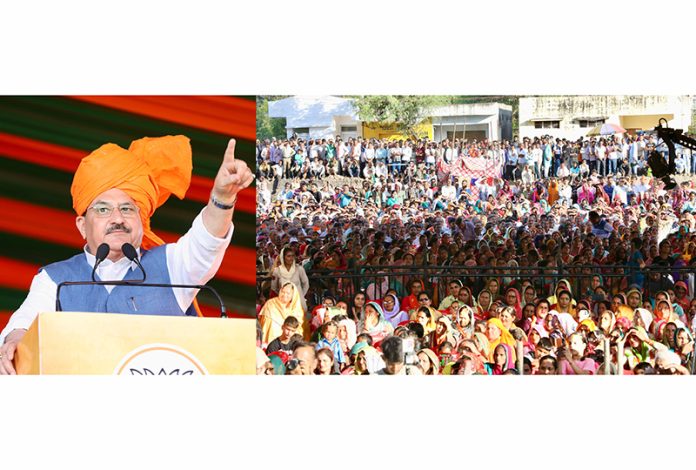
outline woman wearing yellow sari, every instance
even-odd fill
[[[496,346],[502,343],[510,346],[515,347],[515,339],[499,318],[492,318],[487,321],[486,335],[489,341],[489,361],[493,363],[493,356]]]
[[[286,282],[281,288],[278,296],[270,299],[263,306],[259,314],[259,320],[262,330],[262,343],[267,344],[282,334],[282,327],[284,322],[287,317],[292,316],[296,317],[300,323],[296,333],[305,336],[304,333],[309,331],[302,306],[298,289],[292,282]]]

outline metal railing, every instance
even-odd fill
[[[310,282],[310,291],[307,296],[308,306],[314,306],[321,302],[321,296],[327,291],[340,298],[349,299],[359,292],[365,292],[371,299],[382,298],[389,289],[395,289],[400,296],[408,296],[410,283],[415,280],[423,281],[426,291],[437,301],[447,296],[447,282],[457,279],[480,290],[485,287],[485,282],[491,278],[498,279],[501,288],[514,280],[519,281],[530,280],[538,295],[552,295],[557,282],[562,279],[569,280],[574,298],[579,298],[590,287],[592,278],[598,275],[603,279],[601,284],[610,295],[622,290],[626,290],[642,276],[646,294],[651,295],[649,288],[648,278],[651,273],[658,273],[662,277],[671,275],[674,282],[696,272],[696,267],[678,267],[656,266],[641,268],[637,266],[621,265],[562,265],[551,267],[543,267],[444,266],[362,266],[350,269],[338,270],[308,270],[307,275]],[[270,273],[257,272],[257,293],[261,293],[267,282],[271,280]]]

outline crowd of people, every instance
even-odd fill
[[[386,177],[392,175],[422,176],[436,169],[438,161],[449,164],[465,158],[485,158],[500,163],[505,180],[523,180],[527,182],[550,177],[585,177],[595,171],[601,176],[621,174],[637,176],[648,173],[647,158],[651,151],[656,150],[666,155],[667,147],[652,134],[626,135],[619,137],[614,135],[591,137],[575,140],[548,136],[509,141],[472,140],[455,138],[437,142],[425,138],[400,140],[349,138],[344,141],[339,135],[334,139],[302,139],[295,136],[288,139],[256,140],[256,155],[258,174],[268,180],[321,178],[327,176],[342,176],[369,179]],[[696,174],[696,161],[691,151],[676,145],[676,174]]]
[[[547,137],[516,142],[407,142],[413,153],[395,165],[390,149],[384,162],[368,151],[376,142],[352,140],[345,151],[327,150],[329,142],[303,142],[299,139],[259,143],[257,233],[258,310],[259,314],[258,366],[264,373],[345,374],[617,374],[693,374],[693,332],[696,325],[693,266],[696,262],[696,185],[685,175],[676,189],[669,191],[645,169],[647,153],[657,143],[649,136],[572,141]],[[477,178],[456,177],[441,170],[462,159],[479,156],[500,159],[501,174]],[[263,165],[278,158],[273,148],[302,147],[312,162],[320,161],[325,173],[294,174],[292,162]],[[526,156],[542,149],[542,161],[538,168]],[[601,159],[586,147],[611,147]],[[390,168],[385,175],[369,168],[383,164]],[[513,152],[518,156],[515,165],[509,165]],[[691,160],[682,169],[691,174]],[[616,163],[605,164],[617,152]],[[552,158],[545,160],[549,144]]]

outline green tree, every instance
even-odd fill
[[[360,119],[364,122],[375,122],[383,125],[396,126],[398,130],[414,137],[421,137],[416,135],[415,128],[428,114],[432,108],[452,103],[452,97],[444,95],[431,96],[415,95],[402,96],[384,95],[374,95],[372,96],[362,96],[354,98],[354,103]]]
[[[276,137],[286,137],[286,118],[271,118],[268,114],[268,101],[273,101],[285,98],[288,96],[267,96],[257,96],[256,101],[256,138],[262,140],[267,138]]]

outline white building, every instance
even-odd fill
[[[607,96],[598,96],[560,96],[520,97],[519,102],[519,130],[520,138],[547,135],[575,140],[585,136],[595,126],[606,122],[620,125],[630,133],[642,130],[651,130],[658,125],[660,117],[668,120],[669,127],[687,130],[691,124],[692,112],[692,96],[619,95]]]
[[[295,133],[299,136],[306,139],[327,138],[333,138],[337,135],[341,135],[344,140],[351,137],[361,136],[361,124],[358,119],[352,100],[333,96],[293,96],[282,100],[272,101],[268,103],[269,116],[275,118],[286,118],[286,123],[287,138]]]
[[[433,137],[434,141],[440,141],[446,138],[453,139],[454,137],[480,140],[484,139],[495,140],[512,140],[512,107],[501,103],[475,103],[451,105],[435,108],[428,114],[432,117]]]

